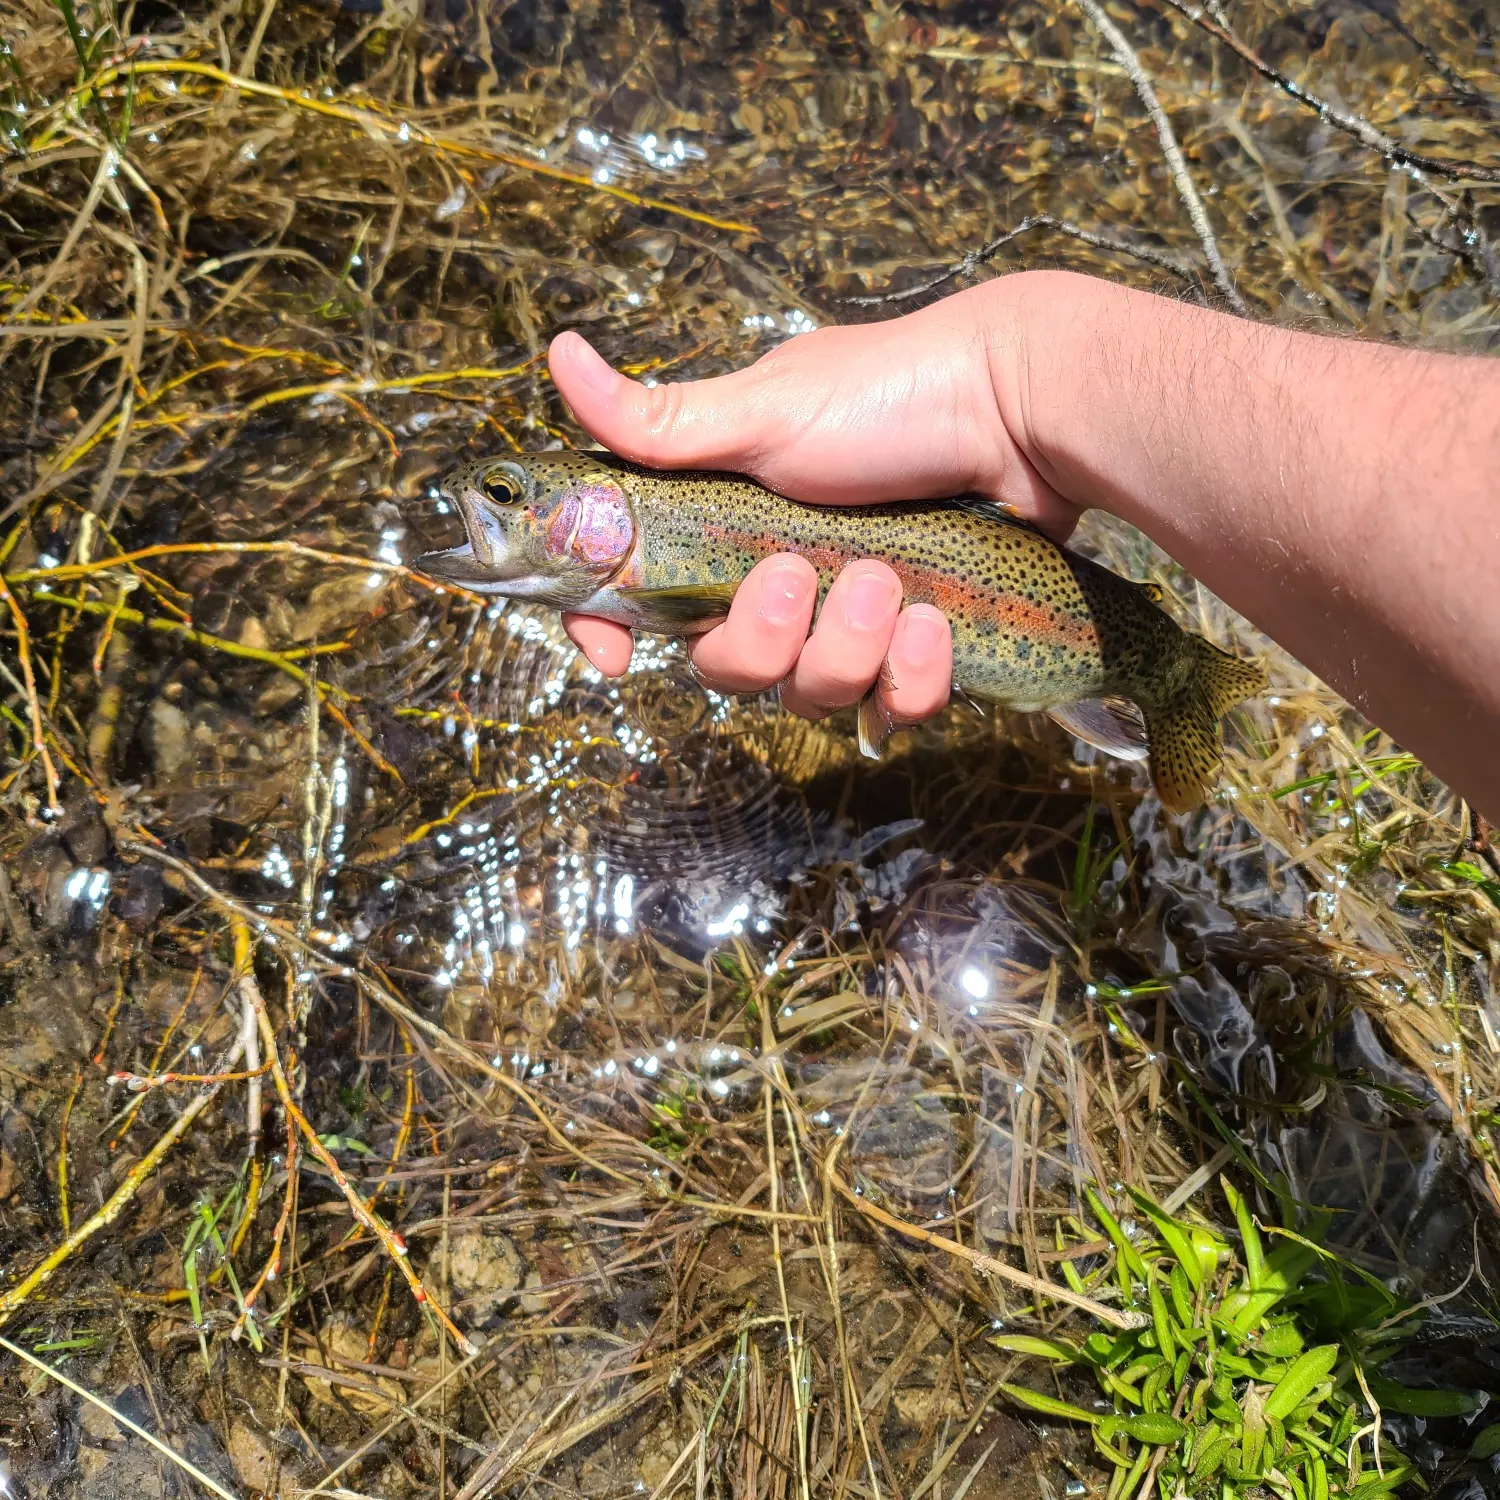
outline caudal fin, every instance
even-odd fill
[[[1154,784],[1164,806],[1172,812],[1186,812],[1200,806],[1217,776],[1221,760],[1220,720],[1227,711],[1246,698],[1265,691],[1270,684],[1262,665],[1238,659],[1198,637],[1191,638],[1196,658],[1194,671],[1184,689],[1171,701],[1144,709]]]

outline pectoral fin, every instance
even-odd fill
[[[1135,706],[1121,699],[1085,699],[1046,710],[1050,717],[1078,739],[1119,759],[1137,761],[1146,759],[1148,751],[1144,722]]]
[[[726,583],[706,583],[664,588],[619,588],[618,595],[639,611],[643,628],[660,630],[665,633],[685,632],[696,627],[704,628],[725,618],[739,585],[739,581]]]

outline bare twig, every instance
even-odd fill
[[[902,302],[925,295],[950,280],[970,275],[989,262],[1006,245],[1034,229],[1049,228],[1095,247],[1146,261],[1198,286],[1198,273],[1174,258],[1151,247],[1137,245],[1087,229],[1050,214],[1029,215],[1012,228],[961,259],[946,269],[915,286],[884,293],[852,296],[841,299],[850,305],[873,306]]]
[[[116,1221],[157,1166],[219,1092],[222,1081],[206,1084],[145,1155],[132,1167],[116,1190],[99,1210],[64,1239],[17,1285],[0,1295],[0,1324],[7,1322],[27,1301],[78,1250],[98,1233]],[[242,1043],[237,1039],[217,1073],[233,1070],[242,1055]]]
[[[257,1157],[261,1130],[263,1065],[261,1061],[259,1037],[254,1006],[241,990],[241,1024],[240,1039],[244,1052],[249,1083],[246,1100],[247,1118],[247,1159],[253,1163]]]
[[[353,1187],[332,1153],[328,1150],[296,1102],[288,1082],[275,1037],[259,987],[247,958],[251,940],[248,925],[238,921],[234,928],[240,991],[256,1018],[272,1076],[284,1111],[302,1133],[307,1149],[332,1176],[357,1220],[375,1237],[402,1274],[418,1304],[428,1307],[465,1356],[476,1353],[476,1346],[457,1327],[412,1266],[404,1239],[389,1227]]]
[[[105,1413],[115,1422],[141,1438],[213,1494],[225,1500],[240,1500],[237,1496],[199,1469],[162,1440],[65,1374],[5,1337],[0,1335],[0,1346],[25,1363],[37,1370]]]
[[[978,1269],[1018,1285],[1039,1296],[1086,1311],[1095,1318],[1112,1326],[1126,1330],[1142,1327],[1149,1321],[1140,1313],[1114,1308],[1040,1277],[1033,1276],[950,1238],[908,1223],[874,1204],[851,1188],[835,1175],[825,1178],[841,1196],[864,1216],[907,1237],[963,1260]]]
[[[1361,144],[1418,175],[1425,174],[1487,182],[1500,182],[1500,167],[1489,167],[1437,158],[1409,149],[1360,116],[1338,108],[1270,65],[1232,32],[1186,0],[1162,0],[1226,46],[1252,68],[1293,100],[1316,113],[1325,123],[1357,139]],[[1080,4],[1092,4],[1094,0],[1080,0]]]
[[[10,613],[16,636],[17,651],[20,657],[33,739],[33,751],[41,761],[49,810],[56,812],[59,808],[57,793],[59,778],[48,751],[30,646],[30,633],[26,617],[8,586],[0,578],[0,601]]]
[[[1106,40],[1120,65],[1125,70],[1154,125],[1176,187],[1199,239],[1215,283],[1225,300],[1235,312],[1245,316],[1248,310],[1237,290],[1222,259],[1206,209],[1193,181],[1169,120],[1157,96],[1153,85],[1128,40],[1095,0],[1075,0],[1090,22]]]

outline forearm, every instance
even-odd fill
[[[1500,510],[1490,488],[1500,467],[1500,367],[1489,361],[1421,353],[1257,325],[1085,278],[1041,273],[1005,278],[986,287],[992,377],[1004,422],[1036,469],[1068,501],[1107,509],[1136,525],[1208,586],[1336,688],[1493,817],[1500,810]]]

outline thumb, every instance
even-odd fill
[[[742,468],[758,449],[758,424],[747,388],[755,376],[748,370],[694,382],[647,385],[616,372],[581,335],[570,331],[555,337],[548,351],[553,381],[580,424],[596,441],[627,459],[653,467]]]

